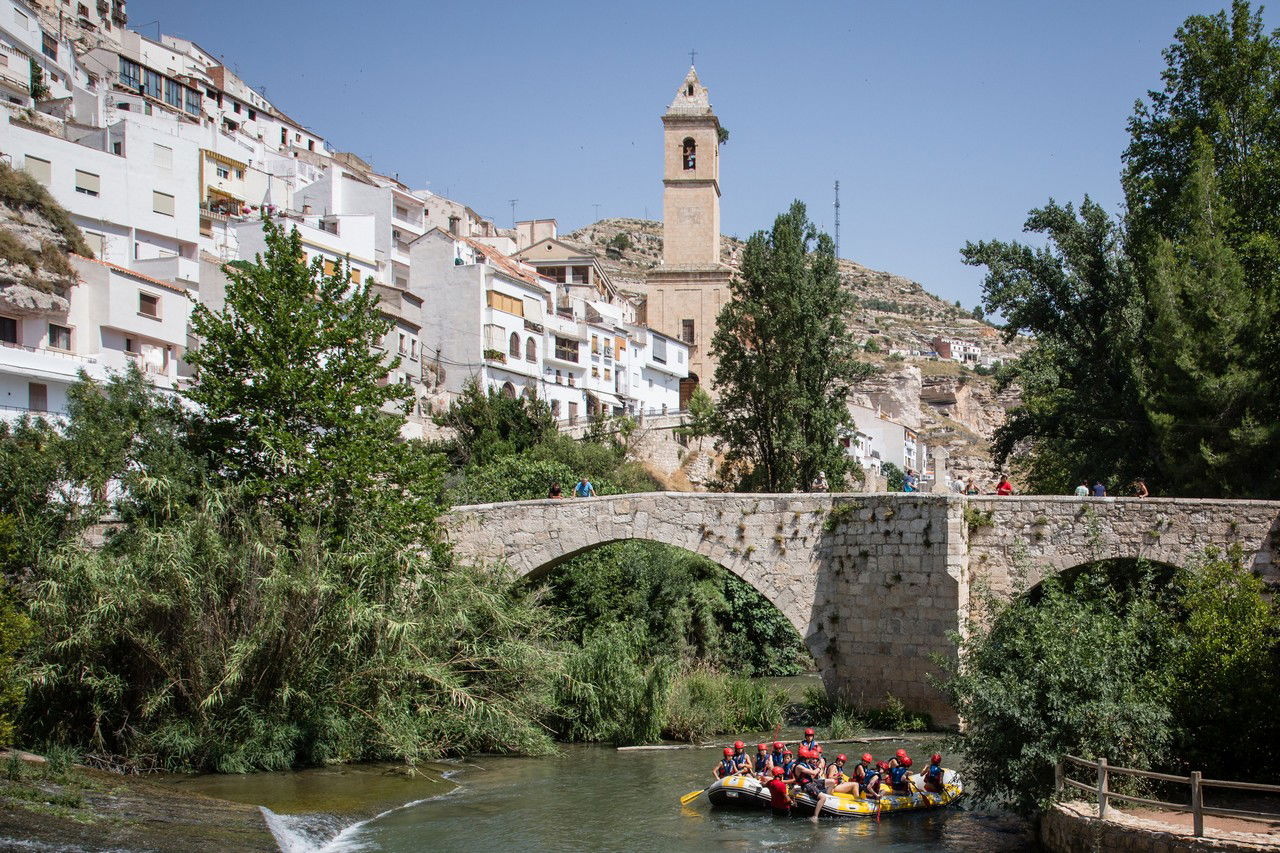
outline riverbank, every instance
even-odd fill
[[[196,849],[244,853],[279,849],[258,807],[185,791],[147,777],[118,775],[81,767],[60,767],[55,763],[5,760],[0,766],[0,849],[79,851],[142,850],[179,853]]]

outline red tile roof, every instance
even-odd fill
[[[553,286],[549,281],[529,270],[520,262],[485,244],[463,236],[462,240],[476,250],[480,252],[496,266],[519,280],[551,290]]]

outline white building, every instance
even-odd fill
[[[325,274],[331,275],[349,265],[351,282],[362,282],[369,278],[378,281],[378,269],[374,252],[375,225],[373,216],[347,215],[309,215],[276,213],[274,222],[288,231],[295,230],[299,233],[307,263],[320,259]],[[261,219],[248,219],[231,223],[241,260],[251,261],[266,250],[266,241]]]
[[[927,447],[920,439],[916,432],[902,424],[882,416],[878,410],[857,404],[848,404],[847,408],[853,421],[853,429],[840,440],[850,454],[856,456],[864,468],[879,471],[883,463],[892,463],[904,472],[909,469],[923,474],[928,458]]]
[[[196,148],[148,126],[122,122],[113,127],[90,131],[75,142],[43,131],[0,112],[0,151],[49,189],[55,200],[69,211],[96,256],[160,279],[198,282],[198,224]]]
[[[0,302],[0,415],[10,420],[27,413],[65,414],[68,388],[78,380],[81,371],[99,382],[135,363],[151,383],[164,390],[177,390],[180,380],[179,363],[186,351],[188,324],[193,303],[186,288],[114,264],[72,256],[72,262],[79,281],[63,298],[48,299],[44,308]]]

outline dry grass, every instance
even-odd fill
[[[61,236],[64,244],[61,249],[88,257],[94,257],[82,234],[65,209],[56,202],[44,186],[26,173],[0,163],[0,200],[11,207],[36,213],[45,219]]]

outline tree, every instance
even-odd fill
[[[757,232],[746,242],[740,274],[730,281],[730,299],[720,313],[711,349],[718,362],[714,381],[721,394],[715,411],[716,433],[727,441],[726,472],[745,490],[778,492],[807,489],[822,471],[834,483],[841,482],[853,464],[837,443],[837,429],[849,420],[845,400],[851,381],[870,370],[855,358],[856,348],[847,330],[855,304],[854,295],[840,284],[832,240],[808,221],[805,206],[798,201],[776,219],[771,232]]]
[[[227,267],[226,308],[217,312],[198,304],[190,322],[199,345],[187,354],[198,380],[187,396],[204,410],[205,432],[202,439],[213,469],[226,480],[248,484],[248,491],[295,510],[300,518],[321,508],[342,520],[356,507],[403,511],[404,528],[430,510],[430,497],[424,489],[430,465],[417,447],[399,441],[398,431],[413,392],[408,386],[386,380],[400,359],[385,360],[380,347],[391,322],[378,312],[378,299],[368,282],[353,284],[346,264],[325,275],[319,257],[306,264],[298,230],[285,231],[264,216],[266,251],[252,263]]]
[[[475,380],[469,382],[445,412],[434,417],[435,424],[455,430],[456,438],[450,449],[450,455],[455,465],[486,464],[503,457],[523,452],[538,444],[555,431],[555,423],[548,406],[534,398],[521,396],[507,397],[491,389],[484,391]]]
[[[33,100],[38,102],[47,99],[51,93],[45,79],[44,73],[42,67],[33,59],[29,60],[30,74],[29,92]]]
[[[1122,242],[1122,231],[1101,207],[1086,197],[1077,214],[1073,206],[1053,202],[1030,213],[1023,231],[1044,235],[1048,244],[1040,248],[1000,241],[969,243],[961,250],[965,263],[989,269],[983,284],[985,308],[1003,314],[1006,342],[1021,332],[1034,335],[1034,346],[999,379],[1004,388],[1016,380],[1022,388],[1022,402],[996,432],[994,444],[998,467],[1011,458],[1033,490],[1061,493],[1085,476],[1126,482],[1151,470],[1150,432],[1143,414],[1134,357],[1141,346],[1143,300]]]

